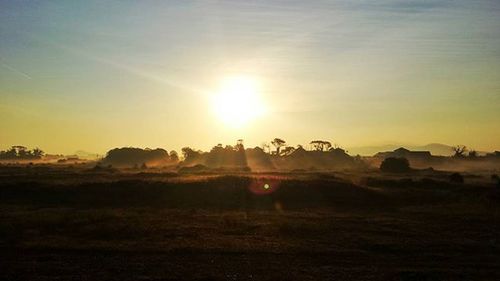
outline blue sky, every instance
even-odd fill
[[[231,143],[240,137],[253,146],[278,136],[292,144],[307,143],[310,139],[326,138],[345,147],[389,143],[420,144],[434,142],[453,144],[462,143],[481,150],[499,149],[500,139],[500,2],[496,1],[0,1],[0,147],[21,144],[41,147],[51,152],[71,153],[79,149],[101,152],[116,146],[163,147],[176,150],[185,145],[206,149],[220,142]],[[247,75],[260,81],[263,98],[269,110],[267,115],[238,130],[223,125],[215,118],[208,100],[220,81],[229,75]]]

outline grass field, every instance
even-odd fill
[[[51,167],[1,167],[0,172],[0,280],[354,280],[500,280],[500,192],[487,176],[468,177],[465,184],[451,184],[444,173],[396,175],[383,175],[375,171],[363,173],[200,175],[178,175],[174,173],[107,173]]]

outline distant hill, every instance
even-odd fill
[[[427,144],[419,146],[399,144],[390,144],[386,145],[374,146],[353,147],[347,149],[350,155],[356,155],[358,154],[364,156],[371,156],[379,152],[393,151],[398,148],[403,147],[413,151],[430,151],[432,155],[436,155],[449,156],[453,155],[452,146],[436,143]]]
[[[430,151],[432,155],[450,156],[454,154],[451,146],[443,144],[436,143],[432,143],[422,146],[408,146],[408,149],[418,151]]]
[[[79,150],[74,153],[78,158],[82,159],[93,160],[95,160],[101,157],[99,154],[95,153],[91,153],[86,151],[80,150]]]
[[[387,144],[389,145],[371,146],[350,147],[347,148],[347,150],[350,155],[354,155],[371,156],[379,152],[392,151],[400,147],[402,147],[402,145],[394,144]]]

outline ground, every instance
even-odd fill
[[[1,167],[0,175],[0,280],[500,280],[500,193],[487,175],[466,177],[466,184],[448,183],[446,173],[391,175],[375,172],[348,172],[287,174],[189,175],[161,172],[124,173],[53,167]]]

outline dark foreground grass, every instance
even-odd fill
[[[114,176],[112,180],[74,174],[52,184],[41,176],[5,180],[0,185],[0,280],[354,280],[500,280],[500,225],[498,192],[490,185],[456,185],[438,181],[370,179],[359,185],[330,176],[312,175],[308,178],[291,176],[287,178],[235,176],[198,178],[194,180],[161,180],[149,177],[130,179],[130,175]],[[272,187],[262,188],[266,182]]]

